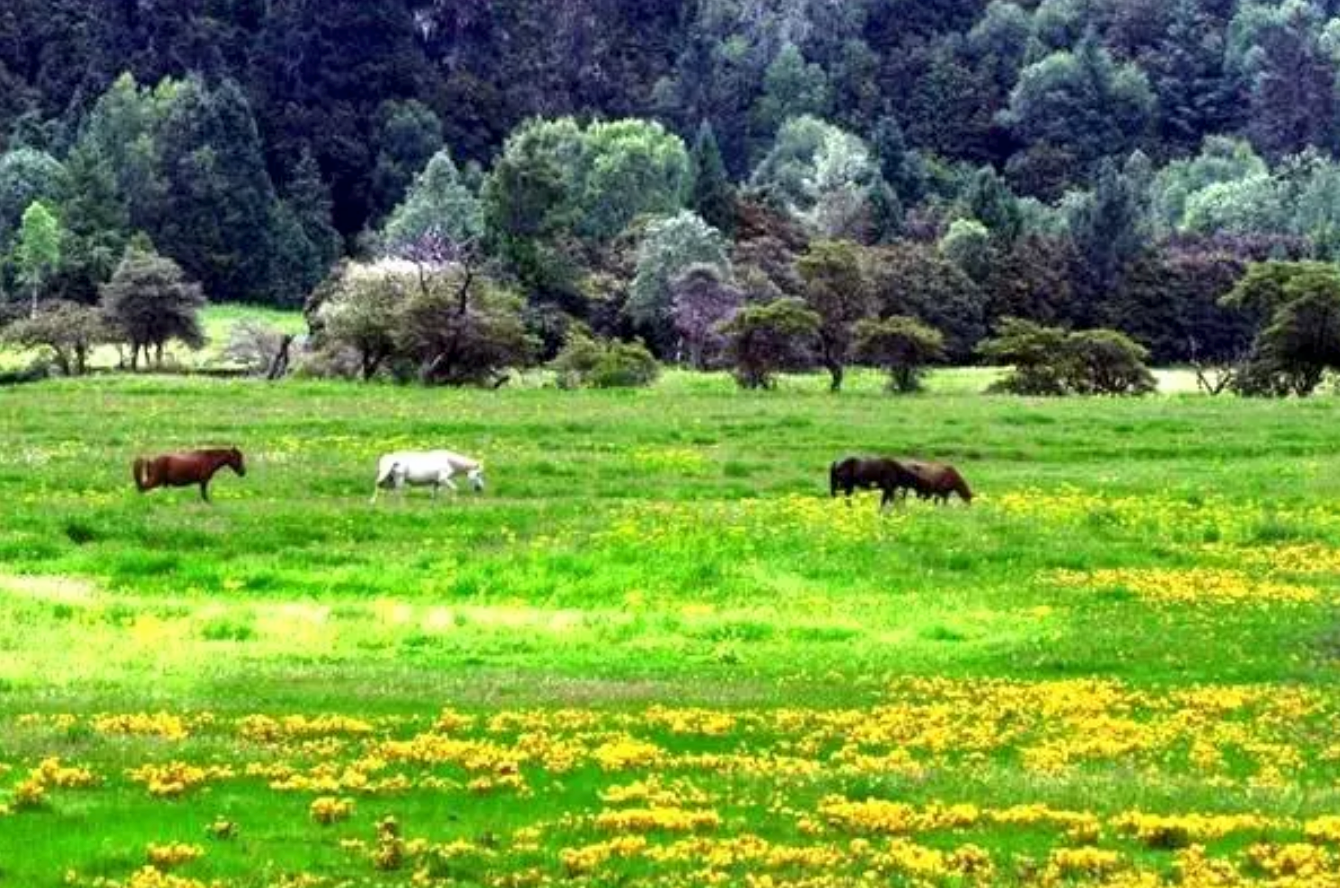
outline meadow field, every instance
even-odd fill
[[[928,394],[890,399],[871,376],[835,398],[816,380],[787,380],[778,393],[740,394],[726,378],[672,375],[647,392],[444,391],[349,384],[110,377],[0,389],[0,885],[104,888],[661,885],[833,888],[850,885],[1340,886],[1340,398],[1272,403],[1178,394],[1135,400],[1036,400],[982,396],[980,373],[938,373]],[[828,498],[827,464],[856,451],[916,455],[954,461],[979,493],[971,508],[914,503],[881,516],[873,493],[849,505]],[[446,446],[486,459],[489,489],[433,503],[423,491],[369,506],[377,455],[395,448]],[[246,451],[247,477],[220,474],[205,506],[194,490],[135,492],[129,462],[140,453],[227,443]]]

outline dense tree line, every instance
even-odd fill
[[[768,348],[782,365],[822,366],[840,388],[845,365],[858,360],[887,368],[897,387],[913,388],[918,374],[892,357],[966,361],[1011,318],[1053,328],[1121,330],[1154,360],[1225,364],[1280,351],[1260,337],[1280,316],[1227,296],[1257,263],[1340,260],[1340,106],[1340,20],[1323,0],[953,0],[931,4],[897,0],[454,0],[284,0],[187,0],[177,3],[12,0],[0,15],[0,283],[13,315],[103,302],[117,268],[157,250],[209,299],[298,306],[324,288],[345,300],[324,313],[339,332],[395,302],[393,336],[360,352],[366,376],[414,354],[420,376],[437,381],[488,380],[498,368],[472,318],[538,361],[587,340],[597,348],[569,352],[574,367],[601,358],[599,338],[641,339],[657,357],[708,367],[739,359],[743,332],[763,346],[780,326],[809,341]],[[469,312],[452,306],[453,284],[402,296],[331,269],[343,256],[399,258],[458,276],[468,267]]]

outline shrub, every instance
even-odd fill
[[[905,393],[918,390],[926,365],[944,357],[944,337],[940,332],[910,317],[896,316],[880,321],[871,319],[860,322],[855,327],[855,353],[858,360],[883,368],[890,373],[889,390]]]
[[[640,342],[626,342],[597,340],[579,332],[573,332],[565,347],[550,365],[557,373],[559,386],[566,389],[587,388],[633,388],[650,386],[659,377],[660,367],[651,352]]]
[[[1146,366],[1147,350],[1118,331],[1099,329],[1071,332],[1016,319],[1004,319],[997,337],[982,344],[978,352],[987,358],[1014,366],[1010,375],[992,386],[992,390],[1024,395],[1143,395],[1156,390],[1156,381]]]
[[[728,351],[735,368],[734,375],[740,387],[752,389],[769,389],[775,387],[775,376],[780,370],[805,368],[811,364],[821,318],[798,298],[783,298],[767,304],[748,306],[719,328],[728,340]]]

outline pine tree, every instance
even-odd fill
[[[720,150],[711,123],[703,120],[698,131],[691,157],[694,174],[694,183],[691,204],[696,213],[714,227],[728,235],[733,232],[735,223],[735,192],[727,174]]]
[[[115,175],[108,160],[91,144],[76,148],[67,160],[66,168],[69,182],[68,196],[61,206],[61,217],[67,221],[68,234],[65,257],[61,271],[61,289],[65,298],[81,302],[94,302],[97,298],[97,287],[110,278],[125,249],[130,229],[129,210],[117,191]]]
[[[237,84],[227,80],[211,93],[199,80],[187,80],[173,101],[159,132],[158,145],[166,191],[155,236],[160,249],[180,263],[187,273],[200,281],[209,297],[223,301],[264,301],[274,297],[273,269],[276,196],[263,159],[259,135],[247,101]]]
[[[1159,101],[1159,135],[1175,152],[1194,151],[1206,135],[1228,131],[1234,127],[1239,96],[1236,81],[1224,70],[1224,25],[1202,12],[1198,0],[1178,0],[1167,32],[1149,61],[1153,84]]]

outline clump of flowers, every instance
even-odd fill
[[[166,844],[149,844],[146,851],[148,863],[157,870],[168,870],[196,860],[204,855],[204,849],[199,846],[185,843],[170,843]]]
[[[321,825],[329,825],[349,819],[354,809],[354,802],[350,799],[342,799],[331,796],[322,796],[313,800],[309,807],[309,812],[312,819]]]
[[[213,779],[226,779],[234,776],[233,770],[225,766],[202,767],[178,761],[162,764],[147,764],[127,772],[128,777],[133,781],[145,784],[147,790],[152,796],[171,798],[180,796],[188,791]]]

